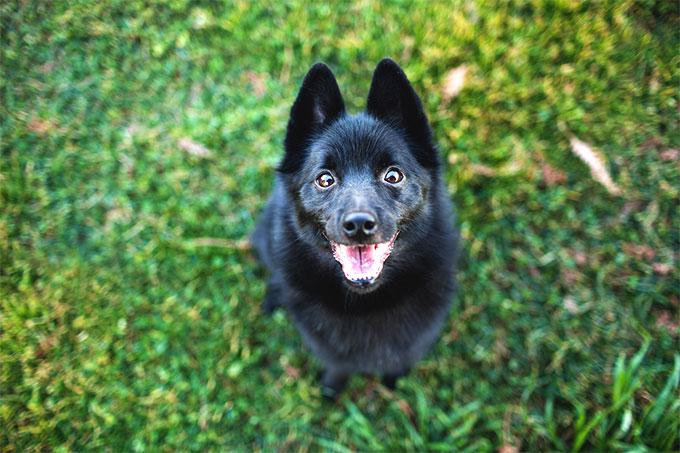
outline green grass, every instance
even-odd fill
[[[261,450],[495,450],[508,445],[525,450],[670,450],[679,448],[678,269],[680,164],[671,149],[680,147],[679,13],[674,2],[634,1],[433,2],[335,3],[335,7],[294,2],[264,8],[256,2],[174,2],[2,2],[0,212],[0,450]],[[306,69],[319,59],[333,67],[351,111],[363,108],[373,67],[386,54],[401,62],[422,97],[443,153],[448,188],[458,208],[464,244],[458,297],[436,348],[392,394],[370,378],[356,377],[337,405],[323,402],[314,378],[319,368],[283,312],[264,318],[258,308],[264,293],[263,272],[243,246],[271,187],[289,109]],[[569,148],[571,133],[603,154],[623,195],[610,195]],[[452,101],[443,100],[442,84],[448,70],[464,63],[469,69],[465,89]],[[208,148],[209,156],[190,155],[178,143],[185,137]]]

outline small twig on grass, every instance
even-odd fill
[[[223,248],[237,250],[250,250],[252,246],[248,239],[227,239],[208,237],[200,237],[187,240],[182,244],[186,247],[206,247]]]
[[[593,179],[603,185],[610,194],[617,195],[621,195],[622,191],[613,180],[606,168],[604,158],[589,145],[572,135],[569,138],[572,151],[577,156],[589,167]]]
[[[184,151],[188,154],[196,157],[203,158],[207,158],[212,157],[212,151],[202,144],[195,141],[189,138],[185,137],[178,140],[178,146]]]
[[[457,96],[461,92],[465,85],[466,80],[466,76],[468,72],[468,67],[464,64],[450,70],[447,74],[443,86],[443,100],[447,102]]]

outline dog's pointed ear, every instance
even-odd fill
[[[432,141],[432,133],[420,100],[405,74],[398,64],[389,58],[385,58],[379,62],[374,72],[367,102],[367,113],[405,132],[408,139],[419,162],[426,167],[436,167],[438,163],[437,151]]]
[[[345,106],[336,79],[329,67],[322,63],[316,63],[308,72],[301,86],[296,100],[292,106],[285,141],[285,156],[278,169],[281,173],[289,173],[294,172],[304,160],[304,152],[312,136],[330,124],[344,114]]]

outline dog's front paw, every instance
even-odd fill
[[[409,373],[410,369],[408,369],[398,373],[384,374],[381,381],[384,386],[390,390],[395,390],[397,382],[399,379],[405,376]]]
[[[281,290],[277,284],[270,282],[267,287],[267,288],[264,300],[262,304],[262,310],[265,315],[271,315],[277,308],[282,307],[281,296],[282,298]]]
[[[341,392],[338,390],[334,388],[327,386],[322,385],[321,388],[321,394],[324,399],[329,402],[336,402]]]
[[[325,370],[321,375],[320,383],[321,385],[321,395],[328,401],[336,401],[346,386],[349,375],[331,370]]]

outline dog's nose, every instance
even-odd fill
[[[362,236],[371,236],[377,231],[377,222],[375,216],[367,212],[352,212],[345,215],[343,219],[342,228],[344,232],[348,237]]]

